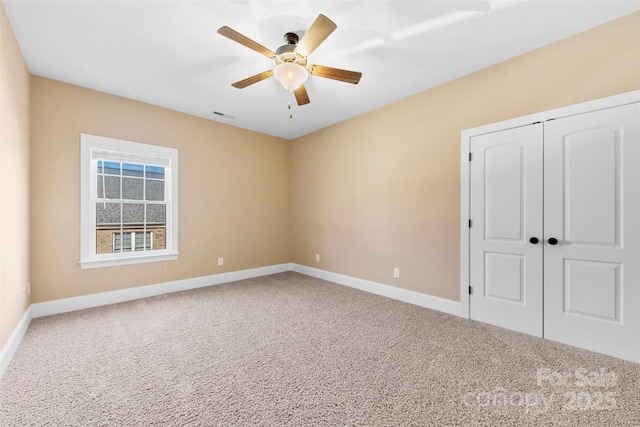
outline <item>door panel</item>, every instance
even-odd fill
[[[485,239],[497,241],[503,240],[522,241],[523,237],[523,216],[524,194],[523,187],[526,180],[524,176],[523,162],[525,146],[519,143],[509,143],[486,147],[484,151],[484,166],[485,170],[484,181],[485,201],[484,221]]]
[[[542,334],[542,245],[529,243],[529,237],[542,238],[542,123],[470,138],[473,157],[470,167],[470,199],[472,225],[470,232],[470,272],[472,291],[470,298],[470,318],[537,336]]]
[[[564,136],[564,189],[566,212],[564,225],[566,239],[574,243],[603,244],[616,245],[619,241],[620,199],[621,168],[620,161],[620,137],[618,128],[610,128],[589,129]]]
[[[558,238],[558,245],[544,244],[544,337],[629,360],[640,360],[640,176],[638,172],[640,165],[640,104],[623,106],[546,122],[544,130],[544,213],[545,239]]]
[[[620,323],[620,309],[621,305],[620,296],[620,275],[621,265],[616,263],[609,263],[564,259],[564,265],[565,274],[564,281],[564,305],[563,309],[565,313],[592,318],[596,320],[607,320]]]
[[[524,304],[524,256],[516,254],[507,254],[485,253],[485,292],[484,296],[487,298],[499,299]]]

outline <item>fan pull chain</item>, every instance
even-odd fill
[[[289,115],[291,120],[293,117],[291,111]],[[291,106],[292,105],[288,104],[288,109],[291,110]]]

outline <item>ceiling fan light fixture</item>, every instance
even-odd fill
[[[220,27],[217,32],[225,37],[246,47],[274,61],[276,65],[274,68],[233,83],[231,85],[239,90],[269,78],[274,77],[286,89],[294,94],[296,101],[299,106],[305,105],[310,103],[309,97],[304,84],[310,75],[354,84],[358,84],[363,73],[317,65],[308,65],[308,56],[337,28],[336,24],[324,15],[319,14],[301,39],[296,33],[289,32],[285,34],[284,39],[286,44],[281,46],[274,52],[240,33],[226,26]],[[520,0],[499,0],[503,1],[522,1]]]
[[[284,88],[290,91],[294,91],[306,81],[309,75],[307,69],[300,65],[292,62],[286,62],[279,64],[274,68],[273,73],[274,77],[281,83]]]

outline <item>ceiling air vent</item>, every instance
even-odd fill
[[[222,117],[230,120],[235,118],[235,116],[233,116],[216,111],[214,111],[211,113],[215,116]]]

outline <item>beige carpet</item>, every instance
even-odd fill
[[[255,279],[33,320],[0,385],[0,426],[46,426],[231,426],[236,425],[291,426],[484,426],[507,425],[627,426],[640,425],[640,365],[565,346],[414,306],[290,272]]]

